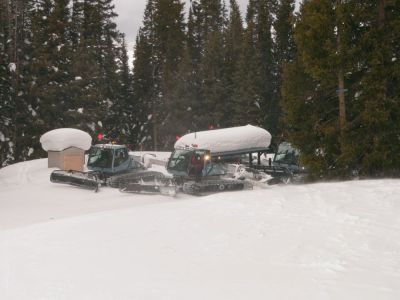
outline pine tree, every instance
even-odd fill
[[[244,32],[242,19],[239,7],[236,0],[230,0],[230,14],[226,32],[225,60],[224,61],[226,66],[225,69],[227,81],[226,84],[226,100],[227,104],[225,108],[225,114],[223,117],[225,126],[234,126],[234,104],[237,94],[235,90],[236,86],[240,85],[242,79],[239,77],[235,77],[239,71],[239,65],[243,49],[243,36]],[[245,73],[240,75],[246,75]]]
[[[398,130],[399,109],[397,77],[398,38],[396,18],[399,12],[395,2],[379,1],[375,3],[369,2],[350,1],[333,3],[328,1],[309,1],[303,4],[295,32],[298,49],[298,53],[294,62],[287,67],[284,83],[284,107],[286,124],[289,129],[289,139],[303,151],[302,160],[315,177],[348,176],[355,172],[364,175],[398,174],[399,161],[397,157],[398,145],[395,141]]]
[[[295,17],[294,14],[295,4],[295,0],[279,0],[276,10],[276,20],[274,21],[275,39],[275,46],[274,53],[275,59],[277,62],[278,75],[282,73],[283,66],[284,64],[293,60],[295,53],[295,49],[296,47],[293,34]]]
[[[38,137],[32,134],[32,124],[35,120],[36,114],[29,97],[29,86],[31,82],[29,67],[31,61],[32,27],[32,14],[34,5],[33,1],[10,1],[9,4],[9,56],[10,62],[9,67],[11,72],[10,82],[11,80],[11,91],[12,119],[9,125],[12,136],[9,143],[10,150],[13,154],[9,157],[11,162],[16,162],[28,159],[35,151],[34,145]]]
[[[33,18],[33,60],[29,71],[35,78],[34,84],[31,85],[29,94],[31,98],[33,108],[37,115],[35,130],[35,136],[39,136],[52,129],[66,126],[65,112],[68,110],[70,100],[68,90],[68,83],[70,82],[69,65],[71,58],[71,53],[68,30],[70,17],[69,15],[68,0],[63,0],[56,3],[47,0],[40,3]],[[39,158],[43,154],[39,151],[41,148],[37,139],[34,148]]]
[[[247,27],[244,33],[244,38],[240,55],[238,62],[238,67],[234,74],[234,93],[233,102],[234,108],[233,121],[235,125],[243,125],[252,124],[262,126],[263,124],[263,113],[261,109],[261,77],[261,58],[258,51],[257,42],[255,11],[256,7],[254,2],[250,2],[248,6],[246,18]]]
[[[200,109],[198,105],[199,103],[199,98],[198,91],[200,90],[200,86],[198,73],[194,72],[195,67],[189,53],[188,48],[186,48],[182,59],[179,65],[179,69],[176,76],[176,84],[174,87],[172,96],[174,100],[175,109],[171,117],[171,124],[174,124],[174,128],[172,132],[175,133],[175,138],[183,135],[187,133],[201,129],[198,123],[197,113]]]
[[[78,48],[80,39],[80,34],[82,31],[83,22],[84,18],[84,9],[83,11],[84,4],[84,0],[72,0],[71,3],[72,4],[71,11],[71,20],[69,32],[70,32],[70,40],[73,53],[74,52],[76,52]]]
[[[118,69],[115,63],[117,59],[121,42],[118,40],[119,34],[114,21],[115,16],[114,7],[111,0],[104,0],[100,1],[90,0],[86,0],[82,3],[75,1],[74,3],[72,17],[76,21],[76,25],[72,27],[73,53],[71,67],[72,80],[70,84],[72,102],[69,111],[69,125],[89,131],[94,136],[99,132],[103,132],[105,127],[113,131],[104,133],[111,138],[113,138],[120,133],[115,132],[116,124],[117,120],[110,117],[114,114],[111,107],[119,107],[115,104],[121,100],[118,98],[119,90],[118,82],[119,78]],[[115,124],[106,124],[111,120]],[[79,32],[75,32],[78,28]]]
[[[148,34],[141,28],[136,39],[134,54],[135,58],[133,68],[133,90],[137,104],[136,110],[137,112],[137,119],[133,127],[133,133],[136,138],[135,144],[141,147],[151,147],[151,137],[152,133],[151,131],[152,127],[150,123],[153,109],[152,104],[154,89],[154,70],[152,58],[152,47],[149,41]]]
[[[39,143],[40,136],[48,130],[64,126],[80,128],[94,134],[106,124],[107,128],[117,127],[118,120],[124,119],[132,93],[125,46],[113,20],[116,15],[113,10],[112,0],[62,0],[58,1],[44,0],[13,1],[1,0],[0,21],[0,106],[2,110],[0,121],[0,165],[43,156],[44,154]],[[113,120],[107,125],[107,120]],[[128,133],[124,133],[125,139]]]
[[[126,47],[125,38],[122,33],[118,38],[119,47],[116,48],[116,58],[115,65],[116,69],[115,74],[111,74],[115,81],[108,83],[109,87],[112,92],[112,102],[110,99],[110,106],[108,110],[104,126],[105,132],[112,138],[116,140],[120,143],[128,144],[132,146],[136,146],[135,142],[136,142],[132,132],[132,128],[136,121],[136,106],[133,98],[132,85],[132,79],[129,68],[127,51]]]
[[[203,48],[210,34],[214,33],[218,33],[222,32],[225,28],[226,22],[226,18],[225,3],[220,0],[200,0],[199,7],[199,15],[201,30],[201,37],[203,44]]]
[[[275,136],[277,131],[279,116],[279,107],[276,84],[276,65],[274,60],[273,51],[274,46],[271,33],[272,27],[272,16],[274,1],[250,0],[247,9],[246,19],[247,27],[244,34],[244,41],[242,55],[240,62],[240,68],[236,73],[235,96],[235,117],[237,124],[243,124],[250,123],[265,127]]]
[[[118,83],[119,87],[119,102],[117,107],[113,111],[116,116],[117,123],[118,129],[121,133],[122,142],[130,145],[135,147],[135,136],[133,136],[133,127],[135,123],[137,118],[136,107],[136,102],[133,94],[132,77],[129,67],[127,48],[124,35],[122,35],[122,42],[119,54],[119,60],[120,64],[119,69],[119,78]]]
[[[302,5],[295,31],[295,37],[298,52],[294,64],[288,67],[284,87],[284,110],[286,114],[286,122],[289,129],[289,139],[300,148],[303,154],[303,160],[314,176],[336,176],[345,174],[347,167],[341,156],[345,147],[344,136],[347,120],[346,112],[343,107],[344,85],[344,74],[349,72],[351,67],[350,61],[349,46],[351,40],[347,34],[349,31],[345,16],[348,12],[340,1],[336,2],[328,1],[307,1]],[[301,96],[296,101],[294,92],[299,89],[290,82],[302,81],[308,80],[303,83],[304,87],[309,87],[309,91],[305,89]],[[296,127],[304,128],[307,125],[309,131],[297,134],[292,131]],[[346,83],[347,88],[351,78],[347,78]],[[304,114],[305,107],[309,113]],[[298,80],[297,77],[304,77]],[[294,117],[297,113],[298,117]]]
[[[188,22],[187,27],[187,47],[189,56],[195,68],[194,71],[198,71],[198,66],[201,60],[202,51],[203,47],[202,36],[202,24],[200,12],[200,3],[196,0],[191,1],[191,6],[189,10]]]
[[[202,79],[202,95],[203,99],[200,109],[197,113],[198,122],[203,128],[212,127],[223,127],[225,122],[226,109],[230,104],[228,100],[227,85],[228,81],[225,68],[225,43],[226,17],[225,7],[222,1],[218,1],[202,0],[200,4],[201,31],[200,34],[203,48],[199,71]]]
[[[278,131],[279,111],[279,107],[276,84],[276,64],[274,60],[273,51],[274,46],[271,33],[273,20],[272,16],[274,1],[254,1],[255,5],[255,22],[256,46],[258,51],[260,66],[260,75],[258,84],[260,85],[260,106],[265,115],[263,121],[264,127],[268,129],[274,137],[276,136]]]
[[[160,84],[161,84],[161,94],[159,111],[155,114],[159,124],[158,137],[159,142],[157,146],[163,149],[171,149],[175,141],[175,135],[173,132],[176,126],[172,116],[181,108],[177,106],[173,97],[173,91],[177,85],[176,78],[178,71],[178,67],[182,59],[183,54],[183,50],[185,46],[184,4],[179,0],[160,0],[156,2],[156,12],[154,20],[155,21],[156,49],[158,59]]]
[[[295,18],[294,14],[295,2],[294,0],[279,0],[276,9],[276,18],[273,25],[275,32],[274,55],[274,60],[276,64],[276,94],[278,106],[277,109],[277,117],[279,118],[278,125],[278,129],[275,135],[274,143],[278,144],[280,138],[284,132],[281,120],[282,116],[281,108],[282,102],[282,78],[285,65],[293,61],[295,56],[296,46],[294,40],[294,24]]]
[[[10,54],[8,41],[10,34],[9,25],[10,13],[9,0],[1,0],[0,3],[0,109],[1,113],[0,118],[0,167],[7,165],[13,158],[13,148],[10,144],[13,135],[12,130],[10,130],[11,121],[13,120],[13,114],[11,94],[11,75],[12,67],[9,52]]]
[[[146,131],[151,130],[151,138],[154,149],[163,148],[170,148],[174,138],[170,133],[173,126],[170,121],[171,119],[171,112],[174,108],[172,93],[174,86],[179,63],[182,59],[185,37],[184,33],[183,4],[180,0],[148,0],[144,16],[143,26],[141,30],[135,57],[137,61],[136,65],[142,66],[144,60],[149,63],[148,69],[144,68],[137,74],[136,68],[134,71],[135,75],[135,80],[146,81],[152,83],[150,87],[139,84],[136,84],[135,94],[137,93],[142,108],[149,108],[146,115],[150,123],[143,119],[141,126],[151,125],[151,129],[146,129]],[[141,50],[148,49],[148,53]],[[142,138],[149,140],[146,136]],[[150,102],[150,107],[146,104]],[[140,75],[148,77],[140,77]]]
[[[351,101],[350,109],[354,110],[358,113],[349,116],[349,122],[345,140],[346,146],[343,152],[343,158],[352,168],[359,170],[360,174],[377,176],[388,175],[399,175],[399,161],[398,157],[399,145],[396,141],[398,134],[400,113],[398,80],[399,66],[397,59],[400,53],[399,31],[398,19],[400,15],[399,11],[400,5],[395,1],[381,1],[360,4],[356,1],[350,1],[347,6],[352,12],[351,22],[353,35],[353,39],[357,38],[357,43],[352,47],[356,49],[357,65],[360,66],[357,70],[358,77],[353,89],[354,97]]]
[[[203,54],[202,26],[201,9],[200,4],[197,0],[193,0],[190,7],[187,28],[186,49],[180,70],[181,85],[177,87],[177,99],[187,99],[187,104],[181,107],[185,108],[190,111],[185,112],[184,109],[181,113],[182,116],[191,116],[189,120],[188,125],[181,130],[180,135],[189,131],[198,131],[204,129],[204,126],[201,115],[201,111],[204,106],[203,86],[203,82],[200,70],[200,66]]]
[[[304,60],[307,69],[313,77],[327,82],[330,81],[337,85],[339,105],[338,128],[341,134],[344,132],[347,120],[345,99],[344,95],[345,89],[344,75],[346,71],[348,48],[346,47],[345,24],[345,5],[339,0],[335,3],[330,1],[310,1],[305,4],[302,9],[302,15],[297,28],[298,35],[296,40],[301,56]],[[314,22],[313,17],[320,17],[320,22]],[[316,44],[321,41],[327,41],[321,46]],[[305,38],[306,35],[312,38]]]
[[[283,75],[282,98],[282,106],[284,114],[283,120],[285,125],[285,134],[289,141],[301,151],[301,163],[305,166],[311,178],[315,179],[328,178],[332,176],[337,176],[337,163],[339,147],[337,140],[338,136],[337,125],[337,106],[335,93],[329,92],[332,86],[326,86],[308,74],[300,57],[296,57],[293,61],[285,66]]]

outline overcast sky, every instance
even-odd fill
[[[145,7],[147,0],[114,0],[115,10],[119,16],[118,16],[117,20],[118,28],[121,32],[125,33],[128,46],[128,51],[131,52],[133,51],[134,42],[140,26],[141,26]],[[247,6],[248,0],[237,0],[240,6],[243,14],[245,11]],[[190,2],[187,0],[188,3]]]

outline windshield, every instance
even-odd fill
[[[90,151],[89,159],[88,163],[88,167],[105,168],[112,168],[113,150],[108,148],[104,148],[92,147]]]
[[[291,146],[290,144],[285,142],[286,143],[281,143],[279,146],[278,151],[275,156],[274,161],[276,163],[288,164],[293,165],[297,165],[298,161],[299,151]]]
[[[185,150],[175,150],[172,154],[168,163],[168,169],[173,170],[180,171],[184,171],[186,172],[187,170],[191,155],[191,151]]]

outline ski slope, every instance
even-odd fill
[[[252,191],[233,192],[200,197],[181,195],[175,197],[123,194],[112,188],[103,188],[98,194],[66,185],[50,184],[46,160],[35,160],[0,169],[0,299],[308,299],[400,299],[400,180],[373,180],[314,184],[310,185],[259,187]]]

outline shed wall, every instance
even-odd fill
[[[73,147],[60,151],[48,151],[48,168],[52,168],[56,167],[62,170],[68,170],[83,171],[85,160],[85,151],[78,148]]]

